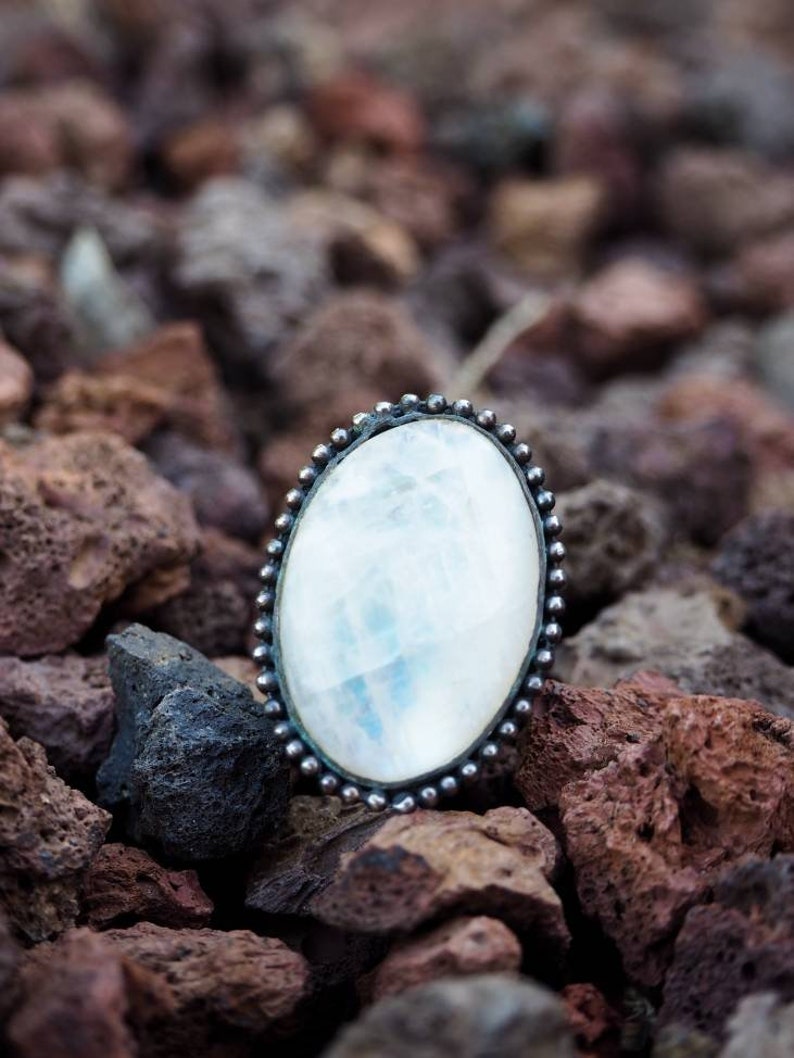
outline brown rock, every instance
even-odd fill
[[[167,870],[142,850],[118,844],[106,844],[99,851],[85,875],[81,905],[81,916],[88,925],[96,929],[105,929],[113,925],[140,920],[174,928],[195,928],[207,925],[214,906],[202,889],[196,872],[191,870]]]
[[[676,942],[674,960],[665,984],[664,1001],[660,1014],[661,1024],[683,1024],[719,1039],[726,1034],[726,1023],[742,998],[756,992],[775,991],[784,1000],[793,1001],[794,994],[794,856],[779,855],[770,862],[751,860],[725,873],[715,886],[713,903],[690,910]]]
[[[33,373],[27,361],[9,345],[0,340],[0,428],[18,420],[27,408],[33,391]]]
[[[74,922],[78,909],[78,896],[83,874],[102,843],[110,822],[110,816],[60,780],[47,764],[44,749],[25,737],[16,743],[11,739],[4,722],[0,721],[0,846],[4,851],[0,864],[0,899],[15,930],[35,943],[62,931]]]
[[[587,983],[575,983],[564,986],[560,994],[566,1008],[569,1021],[573,1032],[579,1058],[616,1058],[621,1049],[620,1032],[620,1015],[610,1005],[604,996],[594,985]]]
[[[359,848],[383,825],[384,820],[360,806],[344,806],[338,798],[319,798],[315,796],[296,796],[290,801],[288,821],[281,836],[265,849],[249,875],[246,892],[246,908],[267,914],[306,916],[310,914],[310,904],[333,880],[343,855]]]
[[[187,1053],[178,1046],[206,1048],[209,1041],[220,1033],[232,1044],[235,1039],[260,1036],[268,1029],[291,1014],[308,989],[308,966],[300,955],[292,951],[280,940],[262,937],[246,930],[219,931],[207,929],[177,930],[141,922],[128,929],[110,930],[102,935],[121,955],[168,981],[174,1001],[174,1021],[162,1027],[165,1040],[171,1043],[171,1053]]]
[[[600,375],[639,366],[667,350],[676,343],[695,335],[705,326],[707,315],[705,303],[696,285],[690,277],[674,273],[643,259],[628,257],[609,265],[584,284],[573,303],[577,351],[582,362],[593,374]]]
[[[453,237],[457,229],[459,207],[468,189],[460,174],[430,165],[426,159],[419,157],[394,157],[366,167],[363,194],[383,214],[411,234],[422,249],[433,250]]]
[[[0,1026],[4,1026],[9,1015],[18,1005],[18,970],[22,954],[22,949],[13,935],[9,921],[4,911],[0,910]]]
[[[729,278],[736,289],[736,296],[742,306],[754,312],[766,314],[781,312],[794,307],[794,229],[750,243],[742,249],[730,269]]]
[[[602,213],[603,197],[601,185],[590,177],[576,176],[551,180],[508,180],[495,188],[490,205],[489,224],[492,242],[519,268],[540,278],[557,279],[580,271],[586,249],[595,232]]]
[[[522,957],[521,946],[515,935],[499,920],[481,916],[455,919],[433,930],[429,933],[397,944],[373,974],[371,982],[372,996],[376,1000],[440,978],[468,976],[485,973],[518,972]]]
[[[425,137],[424,119],[414,99],[398,89],[390,87],[365,74],[346,72],[316,86],[310,94],[308,101],[308,113],[318,132],[331,141],[360,142],[372,147],[397,153],[413,152],[421,147]]]
[[[410,818],[391,818],[357,851],[344,855],[335,881],[312,902],[313,912],[322,921],[345,929],[379,933],[408,931],[443,914],[462,913],[497,916],[517,930],[534,929],[533,942],[554,963],[565,953],[569,939],[559,898],[548,883],[558,864],[559,851],[550,832],[524,809],[502,807],[478,817],[470,813],[421,811]]]
[[[168,409],[167,397],[158,388],[121,375],[98,377],[78,371],[71,371],[62,375],[48,394],[46,402],[34,417],[36,427],[49,433],[60,435],[83,431],[100,431],[116,434],[134,446],[148,436],[165,419]]]
[[[80,433],[61,438],[44,438],[20,450],[0,444],[4,474],[0,497],[3,527],[0,531],[0,548],[8,557],[0,572],[0,610],[6,617],[0,624],[0,651],[29,655],[61,650],[76,642],[87,631],[105,603],[119,596],[125,588],[161,571],[184,565],[196,549],[197,532],[189,501],[153,474],[145,458],[111,435]]]
[[[40,743],[47,752],[48,759],[60,776],[70,783],[78,785],[92,781],[98,767],[107,754],[113,734],[113,696],[104,656],[86,656],[71,654],[53,655],[27,661],[10,656],[0,657],[0,713],[7,722],[13,738],[26,736]]]
[[[163,160],[167,169],[181,187],[192,190],[208,179],[237,172],[241,163],[241,145],[239,132],[229,120],[222,117],[207,116],[179,130],[169,137],[162,147]]]
[[[659,177],[659,196],[663,222],[674,235],[687,245],[708,254],[725,254],[754,239],[777,232],[794,221],[794,177],[786,171],[774,168],[756,156],[737,151],[684,147],[669,155]]]

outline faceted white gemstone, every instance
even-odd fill
[[[452,763],[485,733],[508,696],[534,638],[537,624],[541,545],[527,498],[511,464],[491,439],[472,426],[456,420],[424,419],[401,424],[364,442],[328,472],[302,513],[285,560],[276,610],[276,633],[289,697],[307,734],[339,769],[370,783],[395,784],[417,778]]]

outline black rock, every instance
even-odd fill
[[[270,722],[247,688],[218,669],[201,654],[172,637],[135,625],[108,639],[110,672],[117,703],[118,732],[110,753],[97,775],[101,802],[122,814],[130,838],[156,847],[167,856],[190,863],[211,860],[251,851],[275,830],[285,817],[289,794],[289,772]]]

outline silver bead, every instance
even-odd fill
[[[279,719],[283,713],[283,708],[280,702],[275,699],[271,699],[264,703],[264,712],[266,717],[273,720]]]
[[[269,589],[265,589],[257,594],[255,602],[257,607],[260,611],[271,611],[273,608],[275,600],[275,593]]]
[[[298,481],[304,486],[310,486],[317,479],[317,471],[315,467],[310,466],[303,466],[298,473]]]
[[[495,742],[487,742],[481,747],[480,754],[483,760],[493,760],[499,755],[499,745]]]
[[[536,652],[535,659],[534,659],[536,667],[542,671],[547,671],[553,666],[554,660],[554,654],[552,650],[543,648]]]
[[[427,411],[432,414],[439,414],[445,411],[447,407],[447,401],[446,397],[440,394],[432,394],[428,396],[426,403]]]
[[[312,458],[315,464],[322,466],[328,463],[332,453],[328,445],[322,444],[318,444],[312,452]]]
[[[495,425],[497,420],[496,415],[491,409],[484,409],[476,415],[476,421],[478,425],[485,429],[492,429]]]
[[[519,464],[524,465],[530,462],[532,455],[532,450],[530,446],[523,442],[516,444],[513,450],[513,457]]]
[[[354,415],[353,416],[351,421],[354,432],[360,433],[368,424],[370,417],[368,413],[363,412],[359,412]]]
[[[522,720],[526,719],[531,713],[532,709],[531,702],[526,699],[518,699],[513,706],[513,712],[515,716]]]
[[[537,487],[542,485],[545,479],[545,472],[543,468],[537,465],[532,465],[527,467],[526,472],[526,479],[530,487]]]
[[[557,595],[553,595],[547,598],[545,608],[547,614],[551,617],[560,617],[566,612],[566,603],[564,597]]]
[[[372,791],[366,798],[366,803],[369,809],[376,812],[384,811],[388,804],[388,799],[384,794],[378,791]]]
[[[544,681],[542,677],[538,675],[531,675],[525,680],[524,687],[526,692],[531,695],[539,693],[542,689]]]
[[[423,807],[432,808],[438,804],[439,796],[437,789],[433,786],[426,786],[419,791],[419,800]]]
[[[510,740],[514,739],[518,733],[518,727],[514,720],[505,720],[500,725],[498,729],[499,735],[503,738]]]
[[[563,632],[561,625],[556,622],[551,622],[544,627],[544,635],[547,642],[551,644],[556,644],[560,642]]]
[[[416,800],[411,794],[399,794],[394,797],[391,804],[392,810],[400,814],[409,814],[416,810],[417,805]]]
[[[307,777],[312,777],[319,774],[320,766],[319,762],[315,756],[307,756],[300,762],[300,773]]]
[[[547,552],[549,559],[556,563],[560,562],[565,558],[566,552],[565,545],[560,541],[555,541],[549,545]]]
[[[278,576],[279,567],[274,563],[267,563],[260,568],[259,577],[265,584],[274,584]]]
[[[262,665],[271,660],[272,650],[270,645],[266,643],[258,643],[251,652],[252,660],[258,665]]]
[[[557,590],[562,589],[567,585],[568,580],[568,576],[565,570],[558,568],[554,568],[548,571],[547,579],[548,585]]]
[[[378,416],[385,417],[389,415],[393,412],[393,406],[391,402],[385,401],[380,401],[375,404],[374,411]]]
[[[480,771],[479,766],[475,761],[468,761],[460,767],[459,772],[462,780],[466,782],[470,782],[474,780],[478,777]]]
[[[403,409],[409,410],[415,408],[420,402],[420,397],[416,394],[409,393],[402,395],[399,402]]]
[[[361,794],[359,788],[353,784],[346,784],[340,791],[340,795],[343,802],[349,805],[354,804],[360,800]]]
[[[496,435],[500,442],[506,445],[512,444],[514,442],[516,435],[516,429],[512,424],[506,423],[502,423],[496,429]]]
[[[285,501],[288,507],[293,510],[297,510],[302,505],[304,498],[304,494],[302,490],[294,488],[286,492]]]
[[[562,525],[558,515],[550,515],[545,518],[543,523],[546,536],[551,537],[558,536],[562,531]]]
[[[269,694],[277,689],[278,683],[276,675],[271,671],[263,671],[256,678],[256,685],[259,691],[265,694]]]
[[[272,539],[267,543],[266,550],[267,554],[272,558],[276,558],[281,557],[284,551],[284,544],[282,540],[278,539]]]
[[[291,529],[293,522],[293,516],[287,512],[283,512],[275,519],[275,528],[281,533],[286,533]]]
[[[467,418],[471,417],[473,413],[473,406],[471,401],[467,399],[460,399],[453,402],[452,409],[456,415]]]
[[[350,441],[350,434],[348,430],[342,427],[338,427],[331,432],[330,439],[332,444],[336,449],[340,450],[346,447]]]
[[[438,784],[439,790],[442,796],[449,797],[453,796],[459,791],[459,783],[457,777],[450,775],[446,775],[441,778]]]
[[[548,511],[554,508],[556,499],[553,493],[547,490],[541,490],[536,493],[535,499],[536,505],[540,511]]]
[[[330,773],[326,773],[319,779],[319,785],[321,792],[327,795],[331,795],[337,790],[339,783],[338,777]]]
[[[264,615],[258,618],[254,625],[254,633],[259,639],[270,640],[272,636],[272,617]]]
[[[281,721],[275,725],[274,724],[273,732],[276,738],[281,741],[285,741],[291,737],[293,731],[292,726],[288,721]]]
[[[304,743],[299,739],[293,739],[286,744],[285,751],[286,754],[289,759],[295,761],[301,758],[304,753]]]

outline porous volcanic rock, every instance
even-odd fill
[[[112,689],[104,656],[69,653],[26,660],[10,656],[0,656],[0,714],[7,722],[14,738],[26,736],[44,746],[49,761],[59,775],[68,782],[77,785],[91,782],[111,743],[114,722]]]
[[[195,928],[207,925],[214,906],[202,889],[197,874],[191,870],[169,870],[158,863],[143,850],[115,843],[102,846],[85,874],[81,903],[81,918],[92,928],[105,929],[113,925],[140,920],[174,928]]]
[[[7,557],[0,570],[0,651],[25,656],[57,652],[75,643],[89,629],[104,604],[120,596],[125,589],[184,566],[197,547],[197,530],[189,501],[152,472],[145,458],[112,434],[80,433],[65,437],[45,437],[19,449],[0,441],[0,464],[4,467],[0,492],[0,548]]]
[[[451,1054],[464,1058],[474,1058],[493,1053],[503,1058],[574,1058],[575,1052],[570,1028],[563,1006],[555,995],[532,981],[499,974],[491,974],[458,979],[444,979],[410,989],[397,996],[388,997],[366,1010],[359,1020],[347,1027],[324,1053],[324,1058],[402,1058],[407,1052],[418,1058],[444,1058]]]
[[[0,340],[0,428],[19,418],[26,408],[32,395],[34,379],[32,369],[25,359],[7,343]]]
[[[197,651],[167,635],[135,625],[108,639],[110,672],[117,703],[118,731],[109,756],[97,775],[100,799],[124,818],[126,829],[135,841],[150,843],[170,857],[189,862],[216,859],[255,849],[284,820],[289,792],[289,772],[271,721],[264,716],[262,703],[254,700],[249,690],[216,667]]]
[[[110,823],[108,814],[62,782],[48,765],[43,748],[25,737],[14,743],[4,721],[0,721],[0,844],[4,851],[0,861],[0,900],[15,931],[28,940],[37,943],[73,925],[78,912],[78,898],[84,873],[103,842]]]

